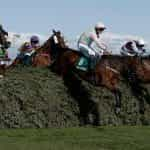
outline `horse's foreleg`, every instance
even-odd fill
[[[5,65],[1,65],[0,68],[0,78],[3,78],[5,75],[6,69],[6,65],[4,64]]]
[[[118,114],[120,112],[121,108],[121,93],[118,87],[118,85],[120,78],[120,74],[115,70],[111,68],[110,68],[107,66],[105,70],[102,72],[106,71],[105,72],[105,74],[103,72],[102,77],[102,80],[101,80],[104,86],[109,89],[112,93],[114,93],[116,103],[115,106],[115,112]]]
[[[120,113],[121,109],[121,93],[119,89],[115,89],[113,92],[115,96],[115,102],[116,100],[115,108],[115,112],[116,114]]]

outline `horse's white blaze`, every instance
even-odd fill
[[[54,36],[54,40],[55,44],[58,44],[59,43],[57,38],[58,37]]]

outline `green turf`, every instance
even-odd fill
[[[87,128],[76,128],[54,129],[55,128],[47,129],[23,129],[11,130],[13,129],[7,130],[0,130],[0,150],[150,150],[150,127],[105,127],[91,128],[85,127]]]

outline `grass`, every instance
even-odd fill
[[[0,150],[149,150],[150,148],[150,127],[147,127],[138,126],[134,127],[101,127],[93,128],[89,127],[83,128],[68,128],[58,129],[54,128],[46,129],[16,129],[0,130]]]

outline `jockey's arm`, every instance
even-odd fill
[[[99,41],[100,40],[96,40],[95,42],[99,49],[100,49],[104,52],[107,52],[107,46]]]
[[[93,35],[91,37],[92,39],[98,47],[99,48],[103,50],[104,51],[106,51],[107,50],[107,46],[103,43],[101,43],[97,37]]]
[[[133,43],[131,44],[133,51],[134,49],[134,52],[138,54],[139,52],[139,51],[135,43]]]

